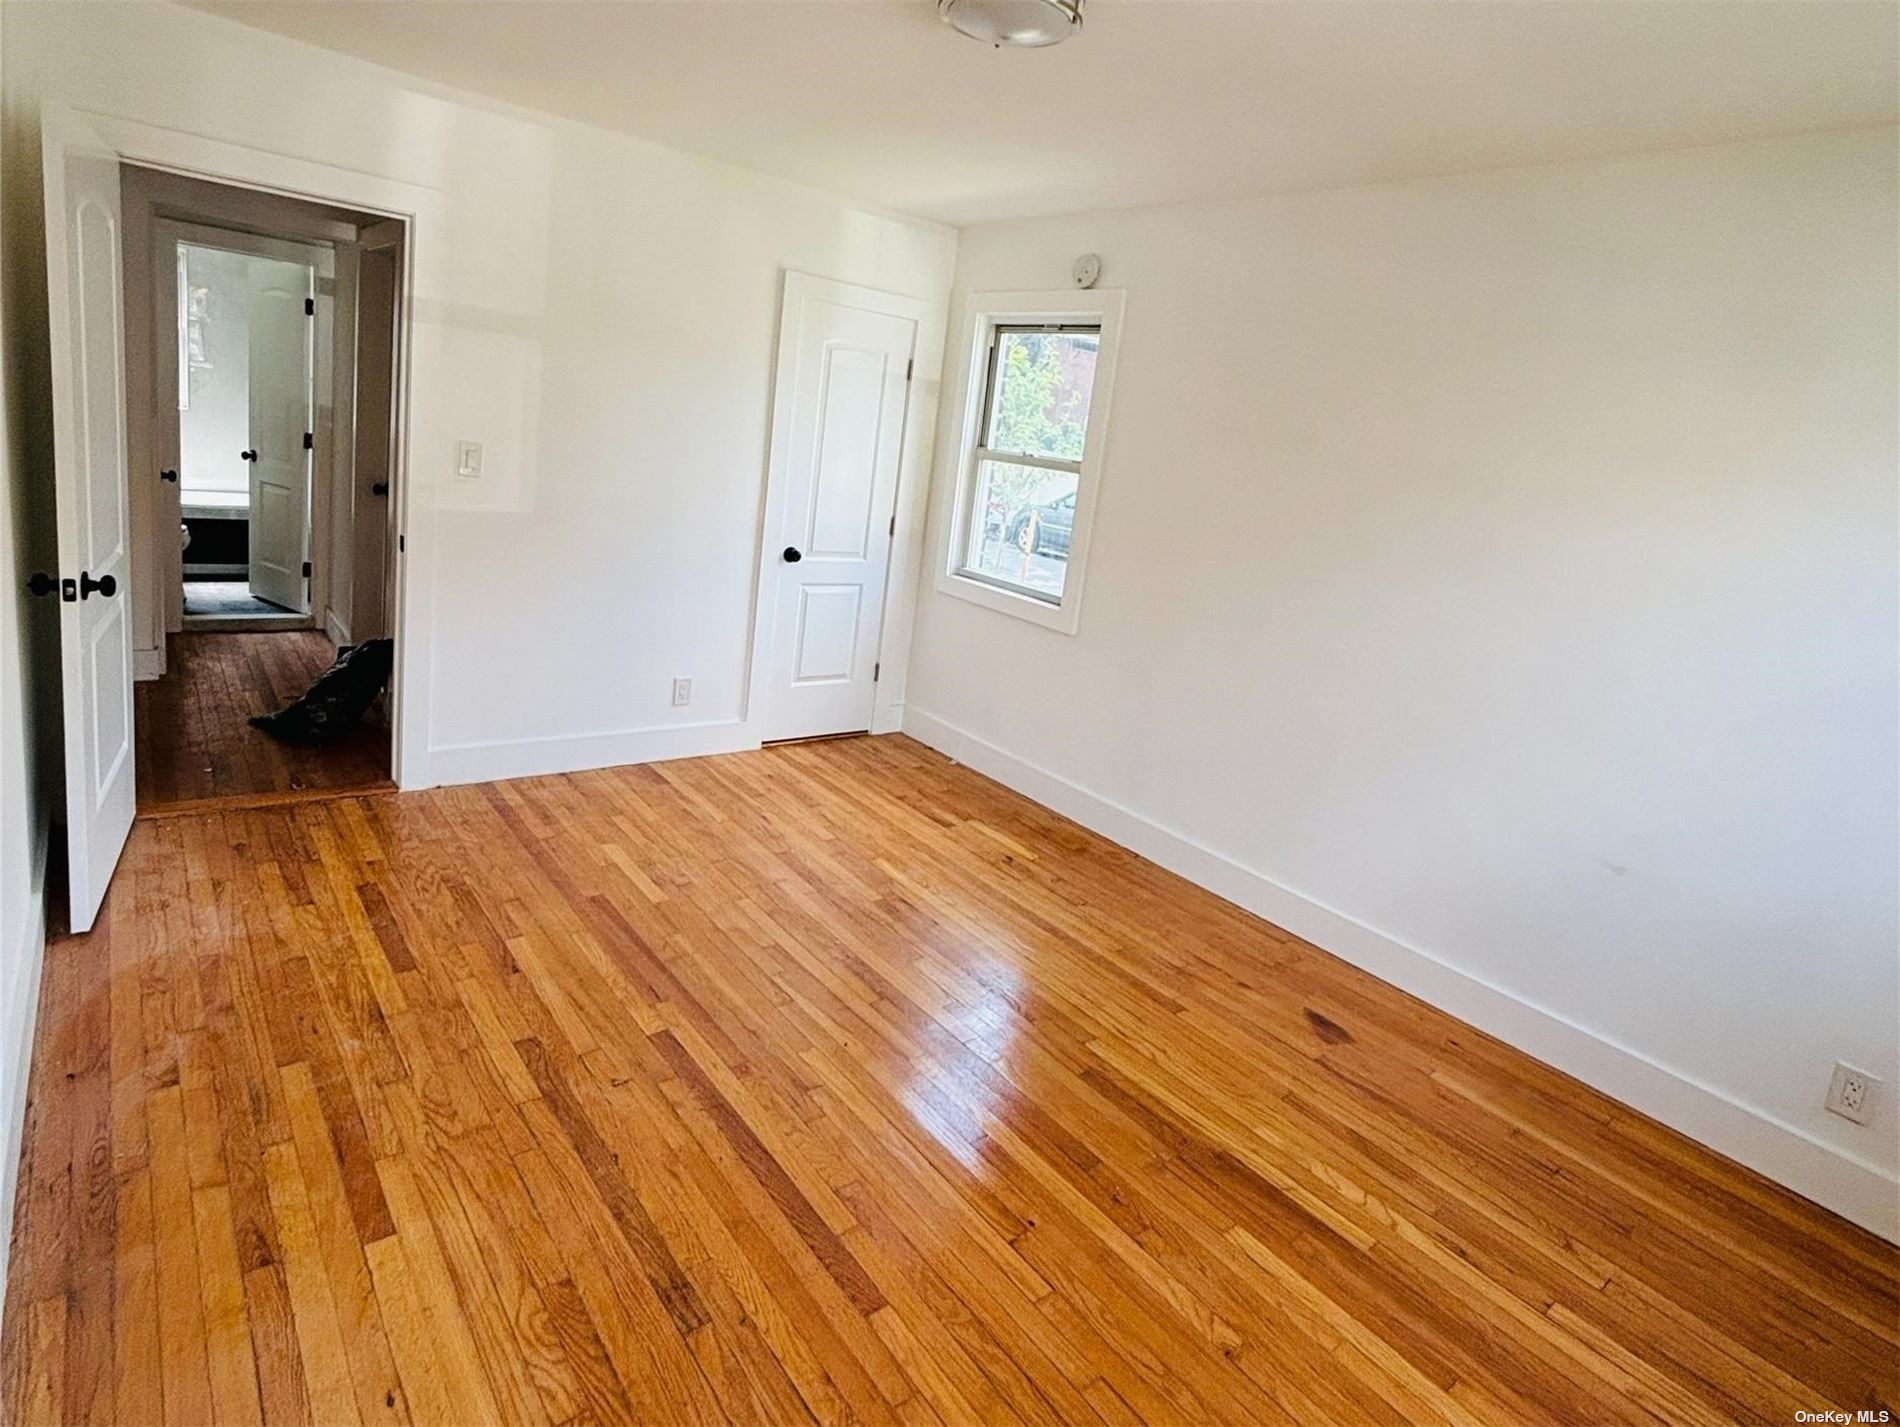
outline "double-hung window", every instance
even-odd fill
[[[1110,347],[1119,313],[1118,293],[1056,294],[1067,311],[977,314],[967,416],[950,554],[940,589],[1072,633],[1103,435]]]

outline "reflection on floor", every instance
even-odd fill
[[[136,826],[95,931],[48,948],[0,1363],[0,1421],[377,1424],[862,1424],[867,1427],[1243,1424],[1772,1424],[1828,1406],[1874,1419],[1900,1402],[1900,1250],[927,749],[900,737],[848,740],[503,783],[176,817]]]
[[[141,811],[210,799],[241,798],[314,789],[356,789],[388,785],[389,730],[382,700],[352,737],[326,747],[304,748],[283,744],[247,724],[251,715],[281,708],[303,693],[336,656],[327,638],[313,630],[255,633],[190,632],[170,636],[166,677],[136,685],[137,783]]]
[[[188,616],[226,616],[263,617],[282,616],[296,613],[252,595],[245,581],[185,581],[184,586],[184,613]]]

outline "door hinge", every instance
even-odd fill
[[[303,435],[303,450],[314,450],[314,433],[306,431]]]
[[[406,536],[399,534],[398,539],[398,553],[406,553]]]
[[[888,535],[894,538],[895,530],[895,518],[894,513],[889,522]]]
[[[912,380],[914,375],[914,358],[907,360],[906,378],[907,382]]]
[[[881,663],[874,663],[873,681],[878,682],[881,670]]]
[[[305,312],[307,316],[314,316],[315,312],[315,301],[314,297],[306,297],[304,307]]]
[[[307,560],[302,563],[302,575],[307,578],[311,576],[313,572],[312,562]]]

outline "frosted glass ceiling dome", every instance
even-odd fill
[[[1082,0],[939,0],[939,17],[961,33],[996,47],[1041,47],[1057,44],[1080,30],[1082,22]]]

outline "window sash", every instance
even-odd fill
[[[990,461],[1080,475],[1083,463],[1064,459],[1044,457],[979,445],[973,451],[976,462]]]
[[[1095,335],[1099,340],[1102,330],[1101,323],[998,323],[991,326],[988,341],[983,398],[976,449],[980,457],[985,452],[990,458],[1040,466],[1048,465],[1051,459],[991,447],[990,440],[999,389],[1000,350],[1005,336],[1015,334]],[[1080,472],[1080,461],[1055,464],[1048,468]],[[1094,394],[1091,382],[1091,403]]]
[[[989,444],[999,390],[1000,351],[1005,337],[1013,333],[1094,335],[1099,339],[1103,328],[1099,322],[1071,323],[993,323],[988,332],[982,401],[976,442],[969,454],[972,474],[986,461],[1023,466],[1081,477],[1083,462],[1006,449]],[[958,552],[955,568],[956,576],[1059,609],[1063,597],[971,566],[967,535],[975,520],[979,483],[973,478],[968,482],[963,513],[964,547]]]
[[[962,548],[958,551],[954,572],[956,576],[977,582],[999,590],[1033,599],[1054,608],[1060,608],[1063,595],[1050,592],[996,573],[979,569],[970,563],[970,532],[976,528],[977,504],[982,487],[974,474],[985,461],[1027,466],[1070,474],[1077,478],[1079,495],[1081,462],[1022,456],[1016,453],[979,446],[973,450],[969,469],[971,473],[963,514]]]

